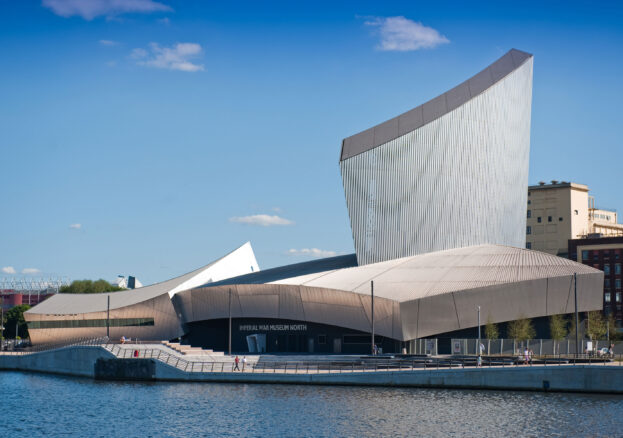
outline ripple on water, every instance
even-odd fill
[[[199,436],[246,437],[372,437],[383,436],[472,437],[518,436],[522,437],[623,436],[623,397],[613,396],[520,392],[353,387],[184,383],[147,383],[103,382],[46,375],[0,371],[0,402],[1,422],[0,436],[73,436],[176,437]]]

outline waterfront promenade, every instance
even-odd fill
[[[394,360],[363,358],[356,356],[248,356],[244,371],[234,370],[233,358],[223,355],[184,355],[162,344],[120,345],[115,344],[75,345],[35,352],[0,353],[0,369],[53,373],[107,380],[175,381],[344,385],[488,389],[609,393],[623,393],[623,368],[618,361],[605,361],[586,363],[576,363],[559,360],[551,360],[531,365],[517,365],[501,358],[488,362],[482,367],[473,366],[470,358],[441,357],[437,358],[420,357],[409,360]]]

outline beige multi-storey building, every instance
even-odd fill
[[[526,247],[564,257],[568,257],[568,240],[573,239],[583,238],[594,235],[615,236],[623,236],[623,225],[617,223],[617,213],[614,211],[595,208],[594,198],[588,195],[590,189],[586,185],[569,182],[552,181],[550,185],[540,181],[539,185],[529,186],[528,191],[526,231]]]

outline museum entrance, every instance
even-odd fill
[[[248,318],[232,318],[231,339],[232,352],[256,354],[269,353],[314,354],[369,354],[371,350],[370,339],[370,334],[341,327],[298,321],[274,319]],[[229,337],[229,319],[216,319],[215,320],[199,321],[185,324],[186,335],[182,336],[182,343],[204,348],[227,352]],[[400,342],[386,337],[376,336],[376,343],[384,353],[400,352]]]

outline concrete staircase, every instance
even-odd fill
[[[204,349],[200,347],[193,347],[189,345],[183,345],[179,343],[172,342],[166,341],[161,341],[162,345],[164,345],[185,356],[224,356],[224,352],[216,352],[211,349]]]

